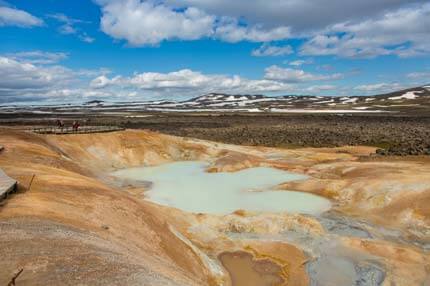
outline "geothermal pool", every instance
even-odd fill
[[[234,172],[209,173],[205,172],[208,163],[197,161],[188,161],[170,163],[152,167],[142,167],[120,170],[113,173],[116,177],[141,181],[152,181],[152,186],[145,194],[147,199],[156,203],[181,209],[185,211],[196,213],[228,214],[240,209],[244,210],[262,212],[283,212],[313,214],[318,214],[329,209],[331,205],[328,199],[306,193],[287,191],[274,191],[273,187],[281,183],[296,180],[306,179],[306,176],[268,167],[256,167]]]

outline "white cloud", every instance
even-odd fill
[[[337,80],[343,78],[342,74],[337,73],[328,75],[314,74],[303,71],[303,70],[287,68],[282,68],[278,66],[274,65],[269,67],[265,70],[265,79],[285,82],[292,83],[296,83],[310,81]]]
[[[266,43],[293,38],[304,39],[305,43],[301,49],[302,55],[333,55],[352,58],[370,58],[385,55],[396,55],[400,57],[407,57],[430,54],[430,4],[423,0],[404,1],[400,0],[383,0],[379,1],[369,0],[354,1],[334,0],[321,1],[317,0],[300,1],[294,0],[235,0],[95,0],[102,8],[101,28],[105,33],[116,39],[123,40],[134,46],[155,45],[167,40],[195,40],[208,37],[234,43],[241,41],[261,42]],[[253,54],[264,55],[263,51],[256,50]]]
[[[336,90],[337,88],[337,86],[333,85],[317,85],[315,86],[311,86],[307,88],[306,87],[306,91],[313,93],[318,93],[324,91],[329,91]]]
[[[96,2],[102,6],[101,30],[116,39],[125,40],[131,45],[135,46],[152,45],[156,45],[163,41],[176,39],[183,40],[195,40],[207,37],[212,37],[228,42],[250,41],[257,42],[267,42],[285,39],[290,36],[290,29],[284,26],[273,27],[267,28],[260,24],[250,25],[244,25],[236,18],[210,14],[199,8],[191,6],[177,8],[167,5],[165,1],[161,1],[149,0],[145,1],[135,0],[126,0],[122,1],[114,0],[100,0]]]
[[[343,57],[368,58],[384,55],[396,55],[402,57],[408,57],[430,53],[430,15],[430,4],[423,0],[404,1],[400,0],[383,0],[379,1],[369,0],[354,1],[334,0],[321,1],[317,0],[300,1],[294,0],[235,0],[95,0],[102,8],[101,28],[104,32],[116,39],[123,40],[134,46],[156,45],[165,40],[195,40],[208,37],[234,43],[241,41],[261,42],[265,43],[294,38],[304,39],[305,43],[301,50],[302,55],[335,55]],[[255,55],[265,55],[256,49]]]
[[[78,35],[78,38],[82,41],[88,43],[92,43],[96,40],[94,38],[89,36],[85,33]]]
[[[252,51],[252,55],[257,57],[274,56],[281,56],[288,55],[293,53],[293,49],[292,47],[288,45],[284,46],[278,46],[266,44],[263,44],[263,45],[256,49]]]
[[[426,72],[415,72],[407,74],[407,77],[411,79],[425,79],[429,81],[430,83],[430,71]]]
[[[56,20],[62,24],[58,29],[60,33],[65,34],[75,34],[79,31],[75,28],[74,24],[88,23],[85,21],[71,18],[64,14],[60,13],[55,13],[57,14],[51,14],[47,16]]]
[[[100,97],[112,99],[125,100],[130,96],[138,98],[153,96],[162,96],[166,98],[193,96],[213,92],[238,93],[275,93],[296,91],[298,86],[285,82],[267,79],[249,79],[237,75],[207,74],[189,69],[185,69],[167,73],[150,72],[136,73],[131,76],[116,76],[108,77],[110,71],[105,69],[93,70],[74,70],[58,65],[52,64],[62,55],[50,54],[44,51],[15,53],[15,58],[0,56],[0,102],[39,100],[62,100],[66,102],[74,101],[89,97]]]
[[[292,85],[276,81],[268,80],[264,79],[260,80],[254,80],[243,78],[237,75],[233,76],[210,74],[204,74],[200,72],[186,69],[168,73],[162,73],[148,72],[136,74],[132,77],[126,78],[117,76],[111,79],[104,76],[98,77],[91,82],[92,88],[103,88],[115,86],[126,88],[136,88],[139,90],[151,91],[156,94],[171,93],[182,95],[193,95],[214,92],[245,93],[271,92],[282,91],[288,91],[294,89]]]
[[[152,98],[156,96],[172,99],[190,97],[213,92],[221,92],[239,94],[279,94],[292,93],[301,94],[305,93],[318,94],[323,94],[330,91],[345,93],[358,92],[362,94],[387,92],[404,88],[400,83],[381,83],[362,85],[349,89],[345,87],[340,88],[331,84],[316,84],[315,82],[335,80],[341,78],[342,74],[315,74],[296,69],[282,68],[275,66],[267,67],[263,79],[250,79],[236,75],[211,74],[185,69],[167,73],[151,72],[136,73],[131,76],[107,76],[111,72],[105,69],[95,70],[73,70],[57,65],[40,65],[0,56],[0,102],[10,101],[39,100],[60,100],[66,102],[81,101],[93,98],[116,100],[126,100],[132,97],[136,100]],[[311,82],[315,85],[306,85]]]
[[[324,33],[314,36],[302,46],[301,54],[306,55],[337,55],[342,57],[361,58],[371,58],[383,55],[396,55],[402,57],[407,57],[426,54],[430,54],[430,4],[426,4],[421,6],[415,6],[388,12],[377,18],[365,20],[360,22],[347,22],[334,25],[328,28]]]
[[[111,80],[104,75],[102,75],[94,79],[90,82],[90,87],[95,89],[104,88],[110,85],[111,84]]]
[[[81,100],[85,100],[91,98],[111,98],[115,97],[115,95],[108,91],[93,90],[84,88],[73,88],[75,89],[66,88],[62,89],[61,88],[57,89],[54,89],[47,92],[44,96],[51,99],[58,99],[65,98],[69,100],[69,102],[76,100],[76,99]]]
[[[378,83],[374,84],[369,84],[356,86],[354,89],[368,93],[369,92],[386,92],[401,89],[402,87],[403,86],[398,83]]]
[[[305,60],[296,60],[288,63],[289,65],[297,67],[307,64],[312,64],[313,62],[313,60],[312,59],[309,59]]]
[[[46,67],[39,67],[29,63],[21,62],[5,57],[0,57],[0,89],[15,89],[38,88],[47,87],[56,84],[60,82],[65,83],[73,78],[71,70],[58,66]]]
[[[276,27],[272,28],[265,28],[262,24],[251,25],[253,26],[248,25],[246,26],[242,25],[235,19],[224,17],[217,24],[214,28],[214,37],[222,40],[228,42],[234,43],[242,41],[259,42],[268,42],[287,39],[291,37],[290,28],[285,26]]]
[[[423,0],[411,0],[407,1],[401,0],[363,0],[357,1],[335,0],[308,0],[304,1],[292,0],[213,0],[166,0],[158,2],[163,2],[176,8],[188,7],[190,6],[198,8],[205,11],[210,14],[221,16],[226,16],[238,19],[244,19],[249,25],[262,24],[267,28],[279,27],[283,26],[287,27],[291,27],[295,34],[300,34],[307,33],[319,30],[331,25],[348,21],[356,21],[366,18],[375,17],[388,10],[395,10],[406,5],[412,5],[418,3],[426,3],[429,1]]]
[[[138,97],[143,95],[148,96],[156,95],[167,96],[194,96],[204,93],[221,91],[236,93],[248,92],[252,93],[265,92],[285,91],[294,89],[290,84],[268,80],[253,80],[235,76],[204,74],[200,72],[189,70],[181,70],[169,73],[158,73],[150,72],[135,74],[130,77],[123,77],[119,76],[108,78],[107,75],[110,71],[103,69],[97,71],[89,70],[73,70],[57,65],[47,65],[46,58],[53,63],[57,58],[53,55],[39,51],[37,52],[16,53],[20,59],[0,56],[0,102],[34,100],[62,100],[66,102],[92,97],[126,100],[130,96]],[[40,64],[33,64],[24,59],[34,60],[36,56],[45,58],[36,60]],[[88,79],[95,76],[93,80]],[[44,65],[40,65],[41,60]]]
[[[9,101],[20,101],[32,99],[41,100],[56,96],[60,97],[69,94],[63,91],[72,90],[88,90],[86,80],[90,75],[91,77],[109,73],[104,68],[97,71],[83,70],[74,70],[58,65],[47,65],[46,58],[49,61],[56,57],[48,53],[40,52],[17,53],[21,59],[9,57],[0,56],[0,102]],[[23,58],[30,57],[30,61],[35,59],[34,55],[42,55],[43,59],[37,59],[38,64],[27,61]],[[67,101],[72,101],[76,98],[62,98]],[[43,60],[43,65],[39,62]]]
[[[102,75],[97,77],[90,82],[90,87],[95,89],[99,89],[114,85],[114,84],[118,84],[121,83],[122,79],[120,76],[117,76],[111,79],[110,79],[105,75],[104,74]]]
[[[68,58],[68,54],[67,53],[59,52],[47,52],[41,51],[35,50],[37,51],[29,51],[13,53],[6,54],[6,56],[12,59],[22,61],[27,63],[36,64],[53,64]]]
[[[58,13],[54,14],[48,15],[48,17],[52,18],[61,23],[62,23],[58,28],[59,33],[66,35],[77,35],[77,38],[84,42],[89,43],[91,43],[95,41],[95,39],[89,36],[88,36],[86,32],[82,32],[80,28],[77,27],[77,25],[82,24],[87,24],[90,22],[82,20],[71,18],[64,14],[60,13]]]
[[[42,26],[44,22],[40,19],[32,15],[25,11],[9,7],[0,7],[0,27],[3,26],[10,26],[27,27]]]
[[[173,39],[194,40],[205,36],[209,36],[212,32],[212,28],[215,18],[196,8],[187,8],[183,11],[174,11],[165,6],[152,1],[127,0],[125,1],[102,1],[103,5],[102,9],[103,13],[101,20],[101,29],[107,34],[116,39],[125,39],[132,45],[154,45],[164,40]]]

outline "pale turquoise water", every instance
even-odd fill
[[[269,191],[275,186],[284,182],[305,179],[306,176],[266,167],[251,168],[231,173],[205,173],[206,162],[187,161],[170,163],[153,167],[143,167],[120,170],[114,173],[115,176],[126,179],[149,181],[153,183],[151,189],[146,193],[147,199],[158,204],[165,205],[196,213],[227,214],[240,209],[252,211],[271,212],[283,212],[317,214],[329,209],[331,205],[327,199],[306,193],[287,191]],[[254,192],[258,190],[263,192]]]

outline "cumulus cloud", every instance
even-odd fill
[[[34,51],[15,53],[7,56],[0,56],[0,102],[11,101],[59,99],[67,102],[89,97],[100,97],[124,100],[131,96],[142,99],[142,96],[162,96],[166,98],[193,96],[213,92],[238,93],[280,93],[291,92],[299,90],[299,86],[292,84],[293,80],[284,77],[280,80],[269,78],[270,76],[260,79],[249,79],[238,75],[208,74],[188,69],[184,69],[167,73],[151,72],[135,73],[131,76],[108,76],[111,72],[105,69],[93,70],[73,70],[55,63],[67,56],[63,54]],[[309,79],[305,73],[304,80],[318,80],[316,75]],[[317,77],[324,80],[325,77]]]
[[[301,34],[319,30],[328,26],[348,21],[356,22],[365,18],[375,17],[386,11],[395,10],[404,6],[429,2],[425,0],[412,0],[408,1],[400,0],[381,0],[377,1],[371,0],[350,1],[340,0],[308,0],[304,1],[290,0],[237,0],[233,1],[229,0],[167,0],[161,1],[176,8],[193,6],[205,11],[210,14],[226,16],[238,19],[243,19],[251,25],[258,24],[263,24],[269,28],[284,26],[291,27],[295,34]]]
[[[371,58],[383,55],[396,55],[402,57],[407,57],[426,54],[430,53],[430,4],[424,4],[426,5],[403,8],[392,12],[388,12],[375,19],[370,19],[359,22],[350,22],[340,23],[332,26],[323,34],[316,35],[303,45],[301,50],[301,54],[308,55],[337,55],[342,57],[361,58]]]
[[[134,88],[141,90],[150,91],[157,94],[168,93],[172,93],[182,95],[193,95],[214,92],[245,93],[272,92],[293,90],[293,86],[282,82],[263,79],[261,80],[253,80],[244,78],[236,75],[232,76],[212,74],[204,74],[200,72],[187,69],[177,71],[168,73],[162,73],[148,72],[136,74],[132,77],[115,77],[111,79],[101,76],[93,80],[90,85],[94,88],[106,88],[114,86],[126,88]]]
[[[245,26],[240,24],[238,20],[224,17],[217,24],[214,28],[214,37],[220,39],[224,41],[233,43],[242,41],[259,42],[268,42],[281,40],[288,39],[291,35],[289,27],[284,26],[269,28],[264,27],[262,24],[250,25]]]
[[[167,73],[147,72],[135,74],[131,77],[124,77],[118,76],[110,78],[104,75],[98,77],[92,80],[90,86],[94,89],[99,89],[108,90],[114,88],[129,89],[135,89],[139,91],[145,91],[146,94],[173,94],[183,96],[195,96],[201,94],[214,92],[237,93],[249,93],[253,94],[258,93],[298,92],[302,91],[313,92],[332,90],[336,87],[332,85],[321,85],[308,88],[299,86],[300,83],[311,81],[321,81],[338,79],[342,76],[338,74],[330,75],[318,75],[309,73],[299,70],[287,69],[283,69],[276,66],[271,66],[265,70],[265,75],[263,79],[250,79],[235,75],[231,76],[216,74],[205,74],[201,72],[188,69]]]
[[[0,26],[11,26],[26,27],[43,26],[43,20],[32,15],[25,11],[10,7],[2,6],[4,7],[0,7]]]
[[[278,46],[266,44],[263,44],[263,45],[256,49],[252,51],[252,55],[257,57],[276,56],[281,56],[288,55],[293,53],[293,49],[292,47],[288,45],[284,46]]]
[[[67,101],[71,101],[78,98],[78,94],[74,93],[74,98],[65,99],[64,96],[72,93],[64,91],[80,90],[81,91],[86,90],[90,91],[86,83],[86,78],[109,73],[103,69],[94,71],[86,70],[74,70],[58,65],[48,65],[48,63],[54,63],[61,55],[53,55],[39,51],[33,52],[15,53],[19,56],[12,57],[0,56],[0,102],[11,101],[20,101],[32,99],[43,100],[47,98],[56,97],[62,98]],[[79,96],[89,95],[91,93],[83,93]],[[43,55],[37,59],[35,56]],[[24,59],[29,57],[29,60]]]
[[[111,79],[110,79],[104,74],[102,75],[97,77],[90,82],[90,87],[94,89],[100,89],[117,84],[121,83],[122,78],[120,77],[122,76],[117,76]]]
[[[126,0],[122,1],[114,0],[100,0],[96,2],[101,5],[102,9],[101,27],[102,31],[116,39],[125,40],[131,45],[135,46],[152,45],[156,45],[163,41],[176,39],[183,40],[195,40],[207,37],[211,37],[234,43],[241,41],[266,42],[285,39],[290,36],[290,28],[285,26],[267,27],[261,24],[245,25],[240,22],[238,18],[208,13],[204,10],[194,6],[187,6],[175,7],[170,5],[165,1],[145,0],[147,1],[135,0]]]
[[[38,52],[30,52],[14,53],[15,57],[0,56],[0,102],[13,101],[59,99],[68,102],[90,97],[100,97],[112,99],[126,100],[130,95],[135,97],[150,96],[178,97],[193,96],[213,92],[240,93],[265,93],[294,91],[298,87],[286,82],[267,79],[249,79],[237,75],[207,74],[189,69],[185,69],[167,73],[148,72],[136,73],[131,76],[107,76],[111,72],[105,69],[93,70],[74,70],[55,64],[55,61],[62,57],[62,54]]]
[[[208,37],[228,42],[250,41],[266,43],[294,38],[303,39],[305,43],[301,49],[302,55],[333,55],[354,58],[370,58],[383,55],[396,55],[400,57],[409,57],[430,53],[430,15],[430,4],[423,0],[404,1],[400,0],[387,0],[377,1],[369,0],[355,1],[333,0],[324,1],[314,0],[305,1],[287,0],[257,0],[253,1],[243,0],[232,1],[226,0],[95,0],[102,8],[101,28],[105,33],[116,39],[123,40],[134,46],[156,45],[165,40],[195,40]],[[256,50],[255,55],[265,54]]]
[[[39,67],[29,63],[22,62],[6,57],[0,57],[0,88],[5,89],[16,89],[39,88],[47,87],[60,82],[65,83],[73,78],[70,70],[59,66],[45,67]]]
[[[107,34],[116,39],[125,39],[132,45],[154,45],[164,40],[173,39],[194,40],[211,34],[213,25],[215,18],[196,8],[187,8],[183,11],[175,11],[154,1],[125,0],[127,1],[99,1],[102,6],[103,14],[101,20],[101,29]]]
[[[265,74],[264,78],[269,80],[273,80],[285,82],[294,83],[310,81],[317,81],[336,80],[340,79],[344,76],[338,73],[329,75],[315,74],[309,73],[299,69],[283,68],[275,65],[269,67],[265,70]]]
[[[216,74],[205,74],[201,72],[185,69],[167,73],[147,72],[134,74],[132,77],[124,77],[118,76],[110,78],[104,75],[98,77],[92,80],[90,85],[93,89],[102,90],[110,90],[114,88],[124,90],[134,90],[148,94],[160,95],[173,94],[179,96],[194,96],[212,92],[239,93],[262,93],[266,94],[271,93],[310,92],[315,93],[323,91],[334,90],[336,87],[332,85],[317,85],[309,87],[304,87],[300,84],[311,81],[313,82],[339,79],[342,76],[338,74],[328,75],[320,75],[308,73],[301,70],[283,69],[276,66],[271,66],[265,70],[265,76],[261,79],[250,79],[235,75],[231,76]]]

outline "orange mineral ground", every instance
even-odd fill
[[[284,149],[238,146],[165,135],[156,132],[130,130],[100,134],[44,135],[4,128],[0,130],[0,145],[5,147],[0,153],[0,168],[9,176],[19,182],[18,192],[2,202],[0,209],[0,285],[6,285],[18,270],[24,269],[16,280],[18,285],[252,285],[246,278],[259,277],[268,285],[430,285],[430,160],[425,158],[396,158],[371,156],[375,149],[367,146],[312,149]],[[307,175],[309,179],[282,183],[275,188],[280,192],[287,190],[316,194],[331,200],[333,209],[320,215],[305,215],[294,213],[266,213],[241,210],[226,215],[196,214],[153,203],[144,198],[151,183],[141,184],[112,177],[110,173],[121,169],[189,160],[209,162],[208,172],[232,172],[258,166],[271,167]]]

